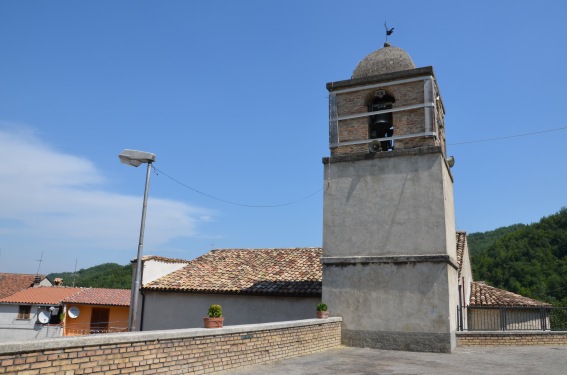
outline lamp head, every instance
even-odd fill
[[[136,167],[144,163],[150,163],[155,162],[156,158],[156,154],[135,150],[125,149],[119,154],[119,158],[122,163]]]
[[[452,168],[454,166],[455,162],[455,160],[453,156],[449,156],[451,157],[447,158],[447,162],[449,167]]]

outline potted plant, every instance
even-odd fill
[[[214,304],[209,307],[207,315],[209,316],[204,318],[204,322],[205,328],[223,328],[224,317],[222,317],[222,308],[219,304]]]
[[[59,324],[62,328],[64,326],[64,322],[65,316],[66,315],[64,311],[59,314],[60,321]]]
[[[325,319],[329,317],[329,314],[327,305],[323,303],[319,303],[317,306],[317,318],[321,319]]]

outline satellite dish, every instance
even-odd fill
[[[48,311],[42,310],[38,315],[38,319],[40,323],[44,324],[49,323],[50,319],[50,314]]]
[[[77,306],[73,306],[68,310],[68,314],[70,318],[74,319],[78,317],[80,313],[80,311],[78,307]]]

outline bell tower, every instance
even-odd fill
[[[444,108],[432,66],[416,68],[410,56],[403,50],[386,43],[384,47],[370,54],[359,63],[350,79],[326,84],[329,94],[329,132],[330,156],[323,159],[324,168],[323,279],[323,300],[334,315],[343,317],[343,344],[350,346],[412,351],[451,352],[455,346],[456,312],[458,300],[456,241],[453,195],[453,181],[450,169],[454,160],[447,157],[445,147]]]

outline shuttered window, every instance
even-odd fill
[[[17,320],[18,319],[25,320],[29,320],[30,318],[31,310],[31,306],[29,305],[20,305],[19,307]]]

